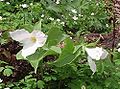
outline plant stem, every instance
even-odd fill
[[[116,29],[116,22],[115,9],[114,10],[115,6],[114,8],[115,4],[115,1],[113,1],[113,34],[111,35],[113,35],[112,48],[112,52],[114,52],[115,44],[115,33],[116,35],[115,29],[116,31],[115,27]],[[115,64],[114,61],[114,57],[112,53],[111,56],[111,61],[114,65]]]

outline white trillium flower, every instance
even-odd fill
[[[96,67],[95,60],[105,59],[107,57],[108,53],[106,50],[101,47],[102,48],[97,47],[95,48],[85,48],[86,51],[88,55],[88,57],[87,57],[90,68],[92,70],[93,74],[96,72]]]
[[[18,30],[11,32],[10,31],[10,35],[12,39],[17,41],[21,43],[22,43],[23,48],[22,51],[22,56],[25,58],[30,55],[34,53],[36,52],[34,51],[36,51],[38,47],[42,47],[45,43],[47,39],[47,34],[46,36],[43,32],[36,30],[35,30],[30,33],[27,31],[23,29],[19,30]]]

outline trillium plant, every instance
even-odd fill
[[[12,32],[10,32],[10,37],[14,40],[19,42],[22,43],[23,48],[22,51],[22,56],[25,58],[30,55],[33,54],[34,54],[38,47],[42,47],[45,43],[47,39],[47,35],[46,35],[42,32],[38,30],[34,30],[30,33],[24,29],[19,29],[21,30],[16,30]]]
[[[120,89],[120,42],[120,0],[0,0],[0,89]]]
[[[96,66],[95,61],[97,60],[101,60],[106,58],[108,54],[108,52],[104,49],[101,47],[97,47],[95,48],[85,48],[86,51],[88,55],[87,60],[88,58],[88,64],[89,64],[91,71],[92,69],[93,75],[96,71]]]

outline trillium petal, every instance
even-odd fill
[[[105,59],[108,55],[108,52],[104,49],[103,48],[103,52],[101,56],[101,59]]]
[[[100,60],[100,58],[102,54],[102,48],[97,47],[95,48],[85,48],[86,51],[88,55],[89,56],[93,59],[98,60]]]
[[[87,57],[90,68],[92,70],[93,74],[96,72],[96,64],[95,63],[89,55],[88,57]]]
[[[24,47],[22,50],[22,56],[25,58],[30,55],[33,54],[34,54],[38,47],[37,47],[35,43],[34,45],[25,49]]]
[[[29,38],[27,38],[21,41],[23,43],[22,46],[23,44],[23,49],[26,49],[33,46],[34,44],[35,46],[35,42],[34,42]]]
[[[31,34],[35,36],[37,41],[36,42],[38,43],[36,43],[38,47],[42,47],[45,43],[47,39],[47,34],[46,36],[43,32],[36,30],[34,30]]]
[[[11,32],[9,32],[12,39],[20,42],[25,39],[30,37],[30,33],[24,29],[20,29],[22,30],[18,30]]]

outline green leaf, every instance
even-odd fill
[[[0,67],[0,71],[1,73],[4,69],[4,67]]]
[[[21,53],[23,51],[21,51],[16,54],[16,58],[19,60],[20,59],[24,59],[24,58]]]
[[[5,68],[14,69],[14,67],[12,66],[5,66]]]
[[[34,30],[41,30],[41,21],[43,20],[41,20],[34,26]]]
[[[60,47],[52,46],[50,49],[57,53],[61,54],[61,48]]]
[[[45,56],[50,55],[57,54],[55,51],[51,50],[52,49],[45,51],[47,50],[39,49],[34,53],[34,54],[27,57],[28,60],[31,64],[34,69],[35,72],[35,74],[39,65],[40,60],[42,60]]]
[[[5,76],[9,76],[13,73],[11,69],[8,68],[4,70],[3,73]]]
[[[53,27],[49,30],[48,35],[47,43],[49,47],[52,46],[56,45],[61,41],[64,36],[61,30],[59,30],[61,29],[57,27]]]
[[[38,80],[40,81],[37,81],[38,88],[43,89],[45,84],[42,80]]]
[[[50,10],[57,12],[62,12],[60,8],[55,5],[51,4],[53,5],[48,6],[47,9]]]
[[[70,87],[70,89],[84,89],[84,88],[82,88],[81,84],[82,85],[82,81],[81,80],[78,80],[76,79],[76,80],[73,80],[68,84],[68,87]],[[85,87],[85,86],[84,87]],[[86,88],[85,88],[86,89]]]
[[[35,71],[35,73],[36,73],[38,66],[39,62],[43,57],[43,56],[46,51],[41,49],[38,49],[35,53],[27,57],[28,60],[31,64]]]
[[[74,46],[72,41],[70,40],[72,39],[67,38],[65,41],[65,45],[64,49],[63,49],[61,54],[57,60],[55,61],[57,62],[52,63],[59,67],[63,66],[70,63],[74,60],[74,56],[75,57],[73,53],[74,49]]]

